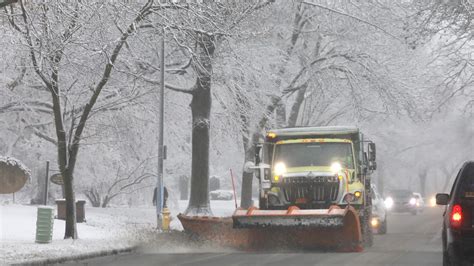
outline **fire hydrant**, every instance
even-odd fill
[[[170,227],[170,220],[171,222],[170,212],[168,208],[166,207],[164,207],[162,211],[162,230],[165,231],[169,231]]]

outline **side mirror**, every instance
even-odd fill
[[[369,161],[373,161],[373,163],[376,159],[376,147],[375,143],[371,142],[368,145],[368,151],[369,157]]]
[[[354,194],[350,193],[346,193],[348,194],[344,195],[343,200],[346,204],[350,205],[353,202],[357,200],[357,199]]]
[[[447,205],[449,200],[449,194],[442,193],[438,193],[437,195],[436,193],[436,204],[439,205]]]
[[[244,167],[243,168],[245,169],[243,169],[245,173],[252,173],[256,170],[259,169],[258,166],[255,165],[254,162],[248,161],[244,163]]]

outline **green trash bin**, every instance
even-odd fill
[[[36,234],[36,243],[50,243],[52,240],[54,220],[54,209],[53,207],[43,206],[39,206],[37,210]]]

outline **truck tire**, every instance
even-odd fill
[[[259,198],[259,209],[264,210],[268,209],[268,203],[267,199],[263,198]]]

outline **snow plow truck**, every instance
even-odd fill
[[[268,246],[288,246],[306,249],[321,248],[335,249],[345,251],[361,251],[364,247],[372,245],[373,239],[370,223],[371,219],[371,174],[376,168],[376,144],[366,139],[357,127],[300,127],[269,130],[266,134],[264,143],[256,144],[255,165],[250,166],[259,182],[259,208],[237,209],[232,216],[233,228],[251,230],[253,235],[251,246],[263,247]]]

